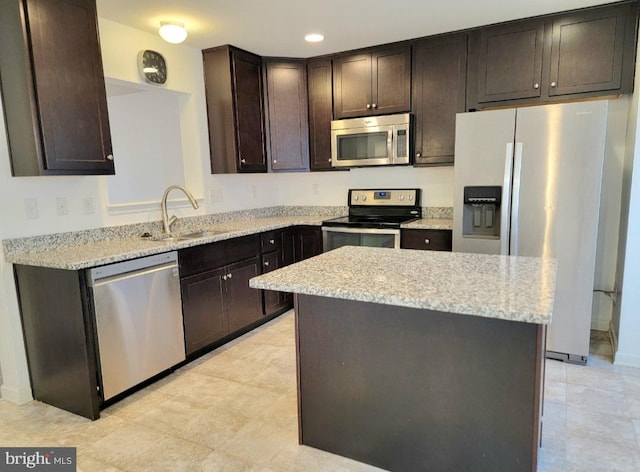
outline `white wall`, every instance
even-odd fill
[[[616,283],[618,294],[613,313],[610,331],[614,340],[614,360],[616,364],[640,367],[640,292],[637,288],[640,284],[640,217],[640,165],[634,165],[635,156],[640,155],[640,142],[637,138],[640,125],[640,80],[640,53],[636,59],[636,79],[635,88],[630,108],[622,185],[622,200]]]
[[[164,99],[161,87],[148,95],[131,101],[131,107],[157,96],[172,105],[161,103],[155,108],[180,127],[169,146],[182,161],[183,180],[197,197],[204,200],[200,211],[184,208],[173,211],[179,216],[283,205],[346,205],[346,189],[353,187],[384,186],[414,186],[423,188],[425,206],[452,206],[452,168],[415,169],[410,167],[396,169],[384,168],[322,173],[290,174],[210,175],[207,125],[201,51],[185,45],[169,45],[156,36],[100,18],[99,23],[105,77],[111,85],[140,87],[136,58],[140,49],[155,49],[167,58],[169,74]],[[112,114],[114,151],[116,172],[122,167],[141,167],[140,162],[119,164],[118,145],[122,152],[122,159],[145,159],[149,166],[139,193],[130,188],[137,181],[130,175],[11,178],[8,152],[5,134],[0,131],[0,239],[11,238],[108,226],[161,219],[157,202],[144,202],[158,187],[148,181],[167,181],[166,165],[175,169],[175,162],[163,165],[153,161],[153,153],[121,147],[130,137],[125,136],[127,109],[116,96],[109,97]],[[0,392],[3,398],[19,403],[31,398],[26,360],[11,264],[0,258],[0,365],[3,383]],[[24,201],[27,197],[37,199],[39,219],[26,220]],[[114,204],[126,202],[136,204],[137,199],[143,200],[136,212],[126,213],[114,211]],[[55,199],[64,196],[68,202],[68,216],[56,216]],[[84,202],[90,198],[94,208],[93,213],[86,214]],[[3,118],[0,113],[0,129],[4,129]],[[165,114],[179,114],[178,120]],[[139,117],[132,107],[131,116]],[[163,118],[154,114],[155,119]]]

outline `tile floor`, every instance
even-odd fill
[[[0,401],[0,446],[77,446],[79,471],[351,471],[374,471],[379,469],[297,444],[295,357],[292,311],[188,365],[171,375],[103,411],[101,419],[94,422],[37,402],[19,406]],[[596,333],[592,340],[592,354],[587,368],[548,360],[546,373],[544,430],[539,471],[640,471],[640,369],[624,368],[612,365],[610,344],[606,333]]]

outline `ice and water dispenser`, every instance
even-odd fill
[[[474,237],[491,239],[500,238],[500,220],[501,194],[502,188],[499,186],[468,186],[464,188],[463,223],[463,236],[468,237]]]

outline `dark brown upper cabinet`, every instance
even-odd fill
[[[477,59],[477,75],[478,79],[477,96],[478,103],[482,103],[506,100],[540,97],[542,72],[542,65],[544,38],[544,20],[532,20],[511,23],[494,27],[483,28],[473,34],[474,42],[478,44]]]
[[[428,38],[415,43],[413,47],[412,110],[414,114],[415,134],[415,166],[428,165],[444,165],[453,163],[454,155],[456,114],[465,111],[467,50],[467,33],[462,33]]]
[[[337,57],[333,63],[333,81],[334,115],[336,119],[374,115],[409,112],[411,104],[411,50],[410,46],[379,48],[366,53]]]
[[[212,173],[267,172],[262,80],[262,61],[261,57],[234,47],[227,45],[219,47],[203,50],[203,60],[209,134],[211,165]]]
[[[300,60],[276,60],[266,59],[266,69],[269,151],[269,166],[272,171],[303,171],[309,169],[309,145],[306,70],[305,62]]]
[[[108,117],[106,95],[98,33],[95,0],[8,0],[0,2],[0,79],[12,172],[16,176],[114,174],[114,166]]]
[[[331,159],[331,121],[333,117],[332,82],[332,64],[330,59],[322,59],[318,60],[309,60],[307,66],[308,94],[309,153],[311,170],[326,170],[332,168]]]
[[[630,2],[608,6],[591,8],[509,23],[479,29],[471,33],[469,47],[468,89],[467,106],[471,108],[566,100],[632,92],[635,63],[638,2]]]
[[[552,21],[548,95],[553,96],[611,90],[618,92],[632,92],[633,67],[635,58],[633,52],[635,40],[635,5],[628,4],[619,6],[589,10],[560,17]],[[624,68],[630,69],[625,73]]]

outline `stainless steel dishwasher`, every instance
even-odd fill
[[[89,270],[89,284],[92,289],[96,321],[100,364],[102,379],[103,399],[107,400],[155,375],[172,367],[185,359],[185,350],[177,255],[176,251],[100,267]]]

